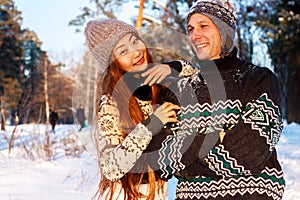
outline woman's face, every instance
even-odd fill
[[[146,47],[144,43],[138,38],[132,34],[128,34],[119,40],[114,49],[113,52],[117,62],[121,69],[127,72],[138,72],[143,71],[147,68],[148,64]]]
[[[192,43],[197,53],[198,59],[203,60],[211,60],[220,58],[221,50],[221,44],[222,42],[219,30],[218,29],[214,23],[206,16],[201,14],[193,14],[190,18],[188,24],[188,30],[190,42]]]

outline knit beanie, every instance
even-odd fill
[[[130,33],[134,35],[139,36],[137,29],[133,26],[121,21],[114,19],[107,19],[103,20],[93,20],[88,22],[85,29],[85,35],[89,50],[93,57],[95,58],[99,65],[99,73],[104,75],[111,61],[111,56],[114,48],[117,43],[121,38]]]
[[[222,42],[221,49],[222,47],[221,57],[225,57],[224,56],[232,51],[234,47],[234,38],[236,26],[236,20],[235,16],[236,12],[235,7],[228,1],[230,0],[198,0],[193,3],[193,4],[190,9],[189,13],[187,17],[187,22],[189,21],[190,17],[194,14],[202,14],[206,16],[212,20],[220,32],[221,38],[222,38]]]

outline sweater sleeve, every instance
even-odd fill
[[[154,135],[150,143],[147,148],[147,159],[152,169],[154,169],[160,177],[164,179],[168,179],[183,170],[188,166],[193,163],[199,158],[198,153],[204,140],[205,136],[204,134],[200,134],[189,132],[185,130],[180,128],[180,122],[176,123],[170,123],[166,124],[162,130],[158,134]],[[177,105],[180,105],[178,97],[177,82],[169,88],[165,89],[161,95],[160,103],[171,102]],[[178,112],[179,121],[181,116],[181,111]]]
[[[120,115],[115,103],[113,103],[110,97],[104,95],[101,100],[100,107],[97,116],[97,125],[96,140],[98,153],[98,157],[102,172],[106,178],[112,181],[116,181],[124,176],[134,165],[148,145],[152,138],[152,134],[146,126],[142,123],[137,124],[136,127],[123,139],[122,132],[119,126],[120,120]]]
[[[155,170],[160,176],[160,178],[167,179],[171,178],[174,175],[185,169],[188,166],[196,161],[199,157],[199,153],[200,149],[206,135],[184,130],[180,127],[180,123],[167,123],[164,127],[158,134],[154,135],[151,141],[146,150],[148,163],[150,164],[151,168]],[[167,88],[166,87],[160,95],[161,99],[158,101],[162,104],[164,102],[172,102],[173,104],[180,105],[178,92],[180,83],[175,82]],[[180,118],[182,113],[177,113]],[[185,80],[189,80],[189,78],[184,78]],[[183,83],[188,84],[188,81]]]
[[[179,130],[178,125],[173,124],[165,127],[164,129],[154,136],[147,148],[145,153],[147,153],[147,160],[153,170],[157,172],[161,178],[166,179],[170,179],[174,175],[185,169],[187,165],[188,166],[196,161],[198,157],[198,152],[205,137],[202,133],[202,135],[187,133],[181,130]]]
[[[215,146],[204,160],[208,167],[218,175],[225,177],[239,175],[255,174],[261,171],[265,166],[265,164],[272,154],[281,134],[282,126],[282,119],[280,107],[281,103],[279,85],[276,77],[268,68],[257,68],[247,80],[246,79],[244,90],[244,104],[238,123],[230,130],[224,130],[226,134],[221,144],[221,142]]]

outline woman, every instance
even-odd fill
[[[99,100],[97,104],[97,128],[95,136],[96,138],[99,162],[102,177],[99,187],[99,199],[145,199],[149,200],[158,199],[166,199],[166,185],[164,181],[158,177],[146,162],[145,156],[141,156],[155,134],[162,130],[164,124],[177,122],[176,112],[180,107],[169,102],[164,103],[156,109],[153,109],[158,102],[158,94],[162,86],[154,85],[144,85],[143,81],[136,76],[143,73],[149,74],[148,65],[153,62],[151,57],[136,29],[132,26],[117,20],[109,19],[100,21],[90,21],[87,25],[85,31],[87,41],[90,52],[97,61],[103,78],[97,86],[102,91],[98,94]],[[153,79],[147,82],[153,81],[158,82],[171,73],[169,65],[161,65],[150,69]],[[189,70],[181,70],[184,72]]]

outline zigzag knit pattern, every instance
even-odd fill
[[[211,178],[201,177],[197,177],[189,180],[179,179],[177,187],[177,197],[181,199],[202,199],[214,198],[219,199],[228,196],[245,195],[246,193],[251,194],[255,193],[264,194],[271,197],[275,200],[281,200],[284,190],[284,184],[283,173],[274,169],[265,168],[261,174],[252,176],[236,176],[228,179],[212,180]]]
[[[189,129],[194,130],[191,132],[199,132],[199,129],[207,127],[216,127],[221,124],[236,124],[239,119],[241,111],[241,103],[239,100],[231,101],[233,100],[228,100],[224,102],[219,100],[217,103],[211,105],[207,103],[203,104],[198,103],[193,105],[189,105],[185,107],[182,107],[180,119],[180,127],[185,130]],[[204,133],[208,133],[208,130]],[[222,126],[221,129],[222,131]]]
[[[238,164],[237,160],[229,155],[229,152],[225,150],[223,145],[219,144],[221,145],[219,145],[213,149],[211,151],[207,157],[206,161],[208,164],[209,168],[216,172],[217,175],[224,177],[230,177],[238,175],[249,175],[251,174],[250,170],[245,170],[244,166]]]
[[[261,175],[253,176],[239,176],[227,179],[213,180],[208,180],[204,177],[200,177],[186,181],[179,180],[177,188],[177,196],[181,199],[198,199],[202,198],[206,199],[211,198],[224,197],[228,195],[233,196],[238,194],[242,196],[247,193],[252,194],[254,193],[265,194],[275,200],[281,200],[284,191],[284,187],[283,174],[274,169],[272,170],[266,168]],[[222,190],[219,189],[222,188]]]
[[[269,99],[267,94],[263,94],[260,98],[258,98],[255,102],[247,104],[246,108],[242,115],[242,119],[243,118],[245,123],[247,123],[251,124],[252,129],[259,131],[260,135],[261,136],[266,138],[266,142],[270,145],[270,150],[271,152],[277,143],[278,143],[283,125],[282,126],[282,121],[279,109],[272,101],[273,100]]]
[[[161,149],[161,151],[159,151],[160,159],[158,160],[158,164],[160,167],[162,173],[161,177],[163,178],[167,178],[170,174],[175,174],[175,172],[179,170],[183,170],[185,167],[185,165],[179,161],[182,157],[182,155],[179,150],[182,148],[183,144],[183,140],[180,136],[178,137],[167,136],[167,138],[163,141],[163,145]]]

